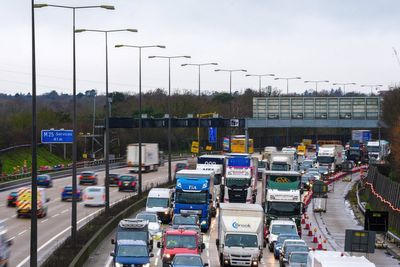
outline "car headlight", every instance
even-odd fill
[[[165,211],[164,214],[167,215],[168,213],[168,211]]]
[[[123,267],[123,264],[119,263],[114,264],[117,266],[115,267]]]
[[[141,266],[143,267],[150,267],[150,263],[148,263],[143,265]]]
[[[252,262],[252,266],[258,266],[258,260],[253,260]]]
[[[201,225],[206,225],[207,223],[206,219],[205,221],[204,219],[201,223]]]
[[[165,254],[165,256],[164,254],[165,258],[169,259],[170,257],[171,259],[171,255],[169,254]]]

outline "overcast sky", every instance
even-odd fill
[[[89,5],[110,4],[115,6],[116,10],[92,9],[78,10],[76,16],[77,28],[106,29],[137,28],[139,33],[113,33],[109,39],[109,63],[110,91],[122,91],[134,93],[138,92],[138,50],[130,48],[114,48],[114,44],[151,45],[156,44],[167,45],[166,49],[143,49],[142,74],[143,91],[168,87],[168,62],[160,59],[148,59],[148,55],[191,55],[192,59],[179,59],[172,62],[172,89],[198,90],[198,76],[196,67],[180,67],[181,63],[194,63],[217,62],[222,69],[247,69],[249,74],[272,73],[279,77],[301,76],[302,80],[290,82],[290,91],[300,92],[315,86],[304,84],[304,80],[330,80],[330,85],[320,85],[320,89],[332,86],[332,82],[357,82],[357,86],[349,86],[347,90],[362,90],[361,84],[383,84],[385,88],[400,81],[400,67],[394,54],[393,47],[400,51],[400,0],[377,0],[373,1],[357,0],[217,0],[78,0],[50,0],[43,2],[36,0],[36,3],[75,5]],[[53,90],[70,94],[72,86],[72,10],[48,8],[36,9],[36,32],[38,92],[43,93]],[[31,92],[31,21],[29,0],[3,1],[0,11],[0,91],[4,93]],[[105,90],[105,56],[104,35],[97,33],[80,33],[76,35],[77,55],[77,87],[79,92],[95,88],[102,94]],[[201,78],[202,90],[215,91],[229,91],[229,73],[214,72],[214,65],[202,68]],[[243,73],[233,73],[233,91],[248,88],[258,89],[258,80],[254,77],[245,77]],[[263,86],[270,85],[286,91],[286,81],[264,77]]]

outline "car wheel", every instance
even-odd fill
[[[270,252],[273,252],[273,248],[270,243],[268,247]]]

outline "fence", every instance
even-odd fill
[[[381,174],[378,170],[376,166],[370,166],[366,180],[366,190],[368,194],[369,200],[370,205],[376,210],[387,211],[389,212],[389,226],[397,232],[395,233],[400,233],[400,184]]]

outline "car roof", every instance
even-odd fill
[[[191,254],[181,253],[177,253],[179,254],[175,254],[175,257],[180,256],[182,256],[195,257],[193,256],[197,257],[201,257],[201,255],[197,254]]]
[[[92,171],[82,171],[81,174],[93,174],[96,172]]]
[[[293,243],[297,243],[306,244],[306,242],[304,240],[300,239],[286,239],[283,244]]]
[[[169,235],[196,235],[198,234],[197,231],[192,230],[180,229],[168,229],[164,232],[167,233]]]
[[[117,241],[117,243],[120,245],[141,245],[145,246],[148,244],[142,240],[135,240],[122,239]]]

